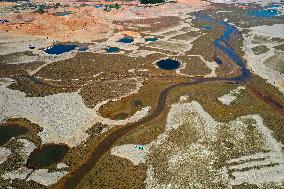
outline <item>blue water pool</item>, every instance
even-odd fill
[[[66,11],[64,12],[60,12],[55,15],[60,16],[66,16],[71,14],[75,14],[74,13],[70,11]]]
[[[272,17],[277,16],[281,14],[281,12],[276,9],[263,9],[261,10],[256,10],[248,12],[248,15],[252,16],[261,17]]]
[[[95,8],[101,8],[105,6],[102,5],[96,5]]]
[[[79,47],[78,51],[84,52],[88,50],[88,47]]]
[[[131,37],[124,37],[119,40],[116,42],[127,43],[131,43],[135,40]]]
[[[221,63],[222,65],[222,60],[218,58],[217,59],[216,57],[215,62],[220,65]]]
[[[158,67],[164,70],[174,70],[180,67],[180,63],[179,61],[167,58],[168,59],[163,59],[159,61],[156,63]]]
[[[145,38],[145,41],[148,42],[154,42],[158,40],[158,38],[154,37],[148,37],[150,38]]]
[[[107,47],[105,50],[106,52],[111,53],[119,52],[120,50],[120,48],[116,47]]]
[[[78,46],[79,45],[69,44],[58,44],[54,45],[43,50],[47,53],[50,54],[60,55],[58,54],[63,54],[63,53],[71,51],[77,48]]]

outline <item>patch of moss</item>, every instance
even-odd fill
[[[13,83],[7,87],[14,90],[18,90],[23,92],[29,97],[42,97],[55,94],[62,93],[73,92],[77,90],[76,88],[71,88],[57,87],[47,86],[39,84],[37,84],[28,79],[23,77],[24,78],[17,78],[16,80],[17,82]]]
[[[269,49],[266,45],[258,45],[260,46],[256,46],[252,48],[254,54],[257,55],[265,53],[270,50]]]
[[[284,51],[284,44],[281,44],[273,47],[277,50],[279,50]]]

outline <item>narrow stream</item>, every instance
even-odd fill
[[[160,93],[156,109],[153,113],[137,122],[125,125],[125,126],[118,129],[112,133],[107,136],[97,147],[92,153],[89,159],[76,170],[66,181],[64,187],[66,189],[73,189],[77,187],[80,182],[93,168],[100,159],[116,142],[120,138],[126,134],[130,131],[140,126],[141,125],[151,121],[156,118],[162,113],[164,109],[166,104],[166,100],[168,95],[171,90],[177,87],[184,86],[188,86],[205,82],[214,81],[222,81],[235,82],[237,83],[246,81],[250,75],[250,71],[246,67],[244,63],[241,59],[233,49],[229,47],[228,42],[230,38],[239,33],[237,29],[226,22],[214,20],[201,12],[197,12],[196,15],[197,20],[205,20],[213,22],[218,24],[224,27],[224,32],[220,38],[216,39],[213,43],[215,47],[221,50],[240,67],[241,73],[239,76],[230,78],[219,78],[221,77],[213,78],[199,78],[194,81],[186,82],[175,84],[166,88]]]

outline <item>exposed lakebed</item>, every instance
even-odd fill
[[[0,126],[0,146],[1,146],[7,143],[11,138],[26,134],[28,131],[28,129],[24,127],[20,126],[16,124],[6,124],[2,126]]]
[[[27,163],[27,166],[34,169],[38,169],[48,167],[52,165],[60,162],[64,157],[68,151],[69,150],[68,146],[67,146],[63,144],[47,144],[42,147],[33,151],[30,156]]]

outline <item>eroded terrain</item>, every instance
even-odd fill
[[[0,2],[0,140],[0,188],[155,188],[284,188],[284,157],[283,153],[284,135],[283,127],[284,123],[283,97],[284,87],[283,63],[284,29],[283,2],[260,1],[256,3],[244,1],[208,1],[188,0],[168,1],[157,4],[145,4],[141,1],[69,1]]]

